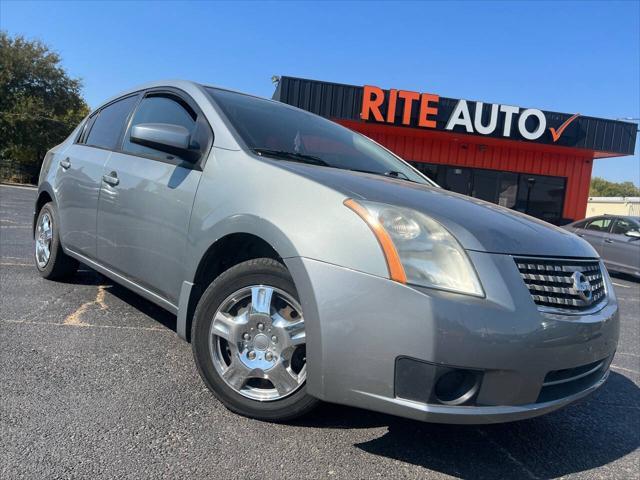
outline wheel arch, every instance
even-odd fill
[[[216,240],[204,248],[199,249],[202,253],[195,255],[193,274],[189,281],[184,282],[180,294],[177,324],[177,334],[188,341],[191,341],[191,326],[195,309],[202,295],[208,286],[222,273],[228,269],[242,262],[258,258],[271,258],[278,261],[286,267],[285,258],[298,255],[296,250],[283,232],[273,225],[257,217],[249,216],[247,217],[235,217],[217,228],[218,235],[212,235]]]
[[[32,236],[35,232],[35,229],[37,218],[42,207],[49,202],[53,202],[56,206],[55,198],[53,194],[53,190],[48,183],[44,183],[39,186],[35,204],[34,203],[34,208],[32,224]]]

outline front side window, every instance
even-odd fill
[[[612,230],[613,234],[625,235],[628,231],[639,231],[639,226],[632,221],[628,219],[624,219],[620,218],[615,223]]]
[[[221,109],[247,146],[257,154],[273,158],[312,164],[328,167],[385,175],[405,179],[424,184],[433,184],[399,159],[372,141],[361,135],[326,119],[279,103],[223,90],[208,88],[208,92]]]
[[[163,95],[156,95],[147,97],[142,100],[133,117],[129,131],[127,132],[123,146],[123,150],[129,153],[145,155],[163,159],[173,157],[172,155],[147,146],[132,142],[130,136],[130,131],[132,127],[139,124],[154,123],[177,125],[185,127],[193,136],[195,132],[197,116],[195,112],[186,104],[171,96]]]
[[[86,138],[85,143],[88,145],[114,150],[118,147],[121,135],[127,119],[137,100],[137,96],[130,96],[110,104],[99,111],[92,123],[88,125],[90,129]]]
[[[586,227],[587,230],[590,230],[604,232],[608,232],[610,226],[612,221],[610,218],[599,218],[590,222]]]

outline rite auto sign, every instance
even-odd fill
[[[577,114],[567,117],[561,114],[549,114],[537,109],[498,104],[487,104],[480,102],[443,98],[435,94],[392,89],[387,91],[374,86],[364,86],[360,117],[364,120],[420,128],[488,136],[568,145],[575,142],[579,134]],[[569,141],[558,142],[564,135],[572,137]],[[567,133],[573,125],[571,135]]]

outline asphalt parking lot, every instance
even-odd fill
[[[625,277],[613,278],[622,313],[621,339],[608,382],[587,400],[550,415],[516,423],[477,427],[425,424],[347,407],[324,405],[305,419],[285,425],[263,423],[231,414],[209,393],[196,372],[189,345],[175,335],[176,318],[86,267],[69,283],[44,281],[32,265],[31,215],[35,189],[0,186],[0,479],[27,478],[399,478],[542,479],[559,477],[582,478],[640,478],[640,283]]]

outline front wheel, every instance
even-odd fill
[[[292,278],[284,266],[275,260],[263,258],[240,263],[219,276],[205,291],[195,311],[192,332],[192,345],[195,361],[202,378],[219,400],[232,411],[250,417],[268,421],[287,421],[307,413],[319,402],[306,393],[306,336],[304,319]]]

